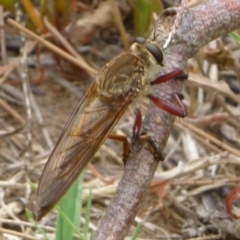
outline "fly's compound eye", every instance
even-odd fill
[[[151,43],[147,43],[146,45],[146,49],[151,53],[157,62],[158,64],[163,66],[163,54],[160,48],[155,44]]]
[[[140,44],[142,44],[146,42],[146,39],[143,37],[138,37],[133,41]]]

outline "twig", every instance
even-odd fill
[[[181,23],[175,35],[175,40],[164,52],[164,62],[165,66],[161,73],[167,72],[177,68],[183,69],[186,64],[187,59],[193,56],[203,45],[216,38],[226,34],[232,31],[240,26],[240,0],[224,0],[220,1],[210,0],[205,3],[189,9],[185,10]],[[153,158],[147,147],[136,146],[142,151],[133,151],[132,156],[127,162],[122,178],[118,186],[117,192],[100,223],[96,232],[93,238],[95,240],[119,240],[124,238],[135,217],[146,190],[154,174],[158,164]],[[142,131],[149,134],[161,151],[164,148],[171,130],[174,118],[167,113],[157,108],[154,104],[150,103],[142,127]],[[175,9],[168,9],[159,17],[155,32],[155,39],[161,46],[165,43],[171,29],[176,13]],[[172,81],[158,86],[154,89],[153,94],[167,99],[172,93],[180,92],[183,84],[181,81]],[[161,124],[158,123],[161,118]]]
[[[180,25],[181,20],[183,16],[184,10],[185,10],[187,6],[188,0],[182,0],[181,3],[181,4],[177,11],[176,17],[175,19],[168,37],[163,47],[163,49],[167,48],[169,44],[174,36],[176,32],[177,27]]]

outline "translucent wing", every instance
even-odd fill
[[[123,53],[103,67],[88,91],[79,103],[74,111],[62,133],[44,169],[39,182],[37,196],[37,219],[39,219],[48,212],[65,193],[97,151],[112,130],[131,102],[136,95],[139,80],[144,76],[144,72],[138,58],[130,53]]]

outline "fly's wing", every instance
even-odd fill
[[[39,182],[37,196],[37,219],[39,219],[48,212],[65,193],[76,179],[87,164],[92,158],[103,142],[107,137],[125,111],[132,99],[131,93],[119,101],[103,102],[99,97],[96,83],[93,83],[89,90],[77,106],[63,131],[44,169]]]

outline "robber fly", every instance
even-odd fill
[[[174,95],[177,105],[163,99],[152,96],[149,89],[151,85],[161,83],[177,77],[182,71],[176,70],[168,74],[161,76],[156,76],[163,63],[163,55],[161,50],[155,42],[149,42],[142,38],[137,38],[136,42],[132,44],[128,52],[124,52],[113,59],[103,67],[96,76],[95,80],[78,104],[67,123],[58,141],[45,166],[38,185],[36,209],[37,213],[37,220],[41,219],[60,199],[66,192],[77,178],[109,135],[117,123],[132,101],[141,94],[147,95],[157,106],[177,116],[184,117],[186,113],[180,102],[178,95]],[[137,117],[133,129],[134,136],[138,135],[141,123],[141,116],[138,111],[136,115]]]

